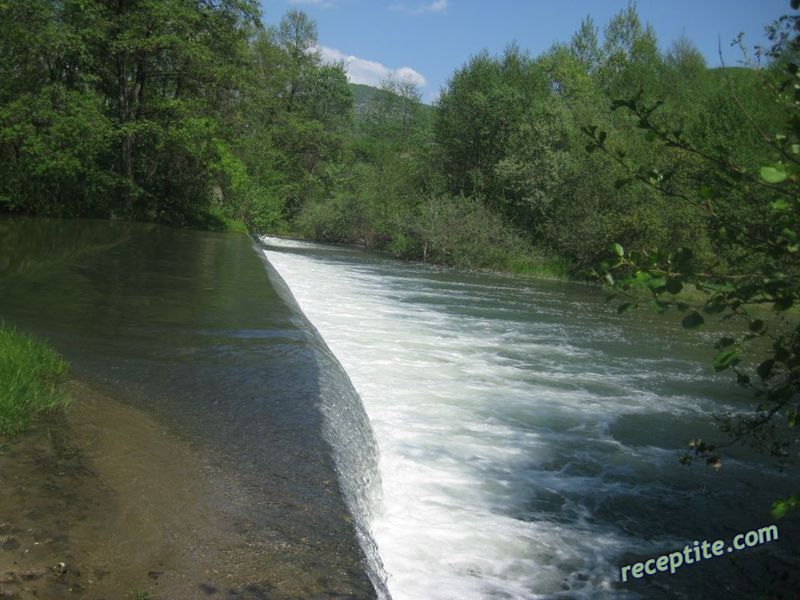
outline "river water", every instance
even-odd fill
[[[359,400],[335,359],[297,311],[286,304],[268,280],[266,263],[248,236],[183,230],[145,224],[99,221],[23,219],[0,219],[0,320],[46,338],[69,360],[73,377],[112,397],[143,410],[192,446],[202,460],[186,479],[206,480],[208,471],[225,473],[226,477],[202,482],[222,498],[216,509],[247,544],[231,553],[232,561],[240,552],[255,566],[247,581],[228,580],[224,563],[213,574],[197,573],[181,598],[371,598],[380,586],[380,569],[363,524],[370,491],[375,486],[373,440]],[[137,539],[121,539],[130,532],[123,526],[114,536],[136,548]],[[119,587],[116,598],[130,597],[130,588]],[[53,535],[64,536],[71,523],[65,522]],[[165,493],[163,503],[175,502],[180,495]],[[129,473],[148,468],[146,464],[130,464]],[[0,504],[0,523],[12,518]],[[348,473],[347,485],[338,479],[337,471]],[[140,573],[145,584],[152,584],[146,573]],[[156,529],[160,512],[151,515]]]
[[[749,397],[724,376],[714,376],[708,366],[716,333],[685,333],[672,321],[647,312],[620,316],[599,291],[581,285],[458,273],[409,264],[357,250],[262,237],[264,253],[345,370],[361,398],[377,441],[382,494],[370,514],[371,528],[394,600],[458,600],[492,598],[750,598],[776,592],[782,574],[798,571],[798,519],[779,522],[779,541],[639,580],[620,583],[620,566],[681,549],[695,540],[730,540],[737,534],[774,523],[768,511],[774,498],[797,491],[798,481],[766,459],[741,448],[726,453],[722,470],[679,464],[678,453],[692,437],[718,437],[711,414],[747,410]]]
[[[726,453],[721,470],[678,464],[678,452],[690,438],[715,436],[714,412],[747,410],[749,398],[725,376],[714,376],[708,367],[714,332],[687,333],[647,311],[620,317],[600,292],[588,286],[442,271],[358,250],[267,238],[258,247],[248,236],[198,232],[130,223],[0,219],[0,319],[46,338],[69,359],[75,376],[102,392],[146,411],[237,484],[219,491],[228,500],[219,507],[247,540],[263,584],[242,591],[241,598],[389,598],[409,600],[771,597],[800,573],[799,519],[779,521],[780,538],[771,543],[646,578],[620,583],[620,566],[677,550],[694,541],[725,539],[773,523],[768,511],[773,499],[798,491],[797,468],[779,472],[771,461],[742,448]]]

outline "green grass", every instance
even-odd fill
[[[249,230],[247,226],[244,221],[227,217],[222,217],[222,221],[224,225],[224,231],[234,232],[248,234]]]
[[[518,254],[507,258],[501,270],[504,272],[525,277],[567,280],[572,279],[572,272],[570,262],[563,258],[540,256],[532,254]]]
[[[223,207],[217,204],[212,205],[195,214],[190,220],[190,224],[194,227],[202,230],[224,232],[249,233],[249,228],[243,220],[230,216]]]
[[[0,322],[0,435],[9,435],[23,431],[38,414],[65,408],[69,402],[69,397],[63,386],[68,368],[67,364],[56,352],[46,345],[27,335],[10,328]]]

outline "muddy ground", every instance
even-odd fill
[[[73,381],[69,383],[74,401],[67,413],[42,418],[26,433],[0,441],[0,598],[60,600],[65,598],[177,600],[211,598],[250,599],[281,598],[353,598],[345,586],[333,580],[320,581],[301,571],[292,557],[303,549],[289,547],[279,536],[259,531],[256,536],[236,504],[237,484],[188,443],[163,428],[148,415]]]

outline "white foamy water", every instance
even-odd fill
[[[688,537],[709,530],[707,515],[725,510],[724,500],[709,500],[709,505],[686,517],[685,506],[700,490],[723,485],[706,473],[693,474],[677,463],[675,449],[684,443],[687,424],[709,425],[697,417],[722,405],[704,392],[711,385],[704,365],[696,359],[688,342],[640,332],[588,288],[551,283],[525,284],[506,279],[438,272],[349,250],[264,237],[266,255],[346,371],[366,408],[379,449],[383,494],[370,526],[388,577],[387,584],[394,600],[461,600],[491,598],[597,598],[637,594],[614,583],[626,552],[646,556],[683,545]],[[741,465],[737,477],[757,479],[757,470]]]

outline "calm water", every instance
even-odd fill
[[[796,491],[799,481],[773,469],[768,461],[742,450],[731,451],[719,473],[702,466],[680,466],[677,453],[691,437],[715,435],[711,413],[746,410],[748,397],[725,377],[713,377],[708,366],[712,333],[685,333],[651,313],[621,316],[591,287],[552,282],[521,282],[512,279],[433,270],[354,250],[263,237],[264,253],[348,374],[365,407],[378,445],[382,494],[369,519],[394,600],[506,598],[752,598],[775,590],[770,583],[783,571],[797,572],[799,546],[797,520],[779,523],[781,540],[748,552],[712,559],[666,574],[624,584],[619,583],[619,566],[679,549],[696,540],[730,540],[737,534],[772,523],[768,508],[776,497]]]
[[[274,573],[293,578],[292,588],[302,590],[296,598],[375,597],[367,572],[380,584],[379,565],[374,560],[365,568],[365,550],[370,553],[370,541],[362,524],[368,512],[370,490],[375,489],[373,440],[359,400],[335,359],[300,314],[285,303],[269,282],[266,264],[249,237],[113,222],[0,219],[0,319],[46,338],[69,359],[74,375],[101,391],[148,411],[173,431],[190,440],[200,454],[234,477],[242,494],[236,497],[222,489],[229,504],[218,508],[232,517],[255,551],[263,553],[265,586],[241,593],[243,598],[273,597]]]

